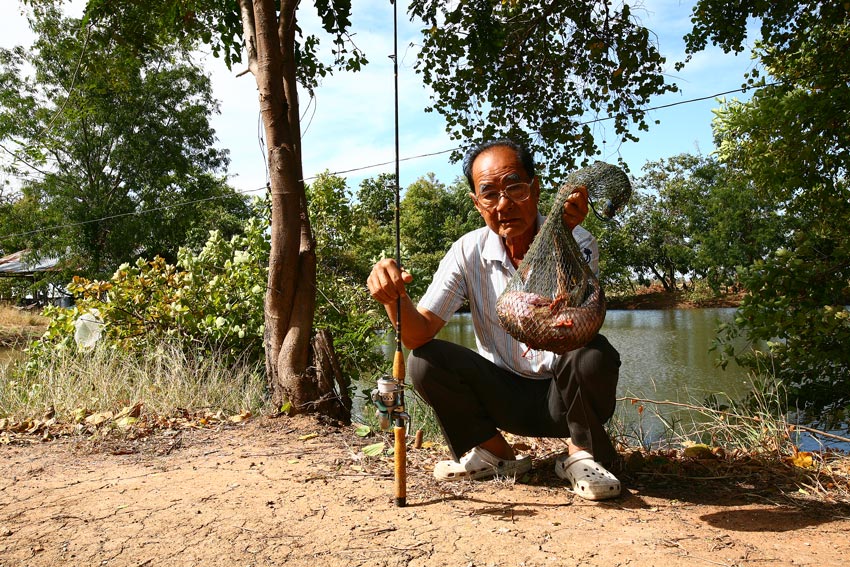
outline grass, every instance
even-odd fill
[[[117,411],[124,407],[140,403],[149,414],[167,416],[186,410],[204,410],[234,415],[248,411],[256,413],[267,411],[266,381],[260,369],[242,364],[227,366],[214,355],[191,357],[177,345],[165,342],[136,355],[105,347],[76,353],[58,349],[38,371],[22,372],[23,361],[4,370],[0,366],[0,417],[12,422],[32,420],[48,412],[59,422],[79,422],[79,416],[98,412]]]
[[[675,478],[685,482],[729,482],[731,487],[750,492],[755,485],[778,491],[786,503],[799,504],[803,501],[850,502],[850,456],[844,451],[834,451],[821,444],[819,450],[802,450],[803,435],[809,435],[814,439],[840,440],[848,447],[850,439],[789,422],[781,387],[775,386],[767,391],[754,391],[745,403],[718,405],[715,400],[689,403],[632,398],[620,399],[620,412],[609,428],[625,457],[625,470],[638,478],[663,477],[665,481]],[[661,430],[648,437],[643,424],[647,417],[663,425]]]
[[[15,328],[35,326],[42,327],[46,327],[50,320],[42,316],[39,312],[35,312],[17,308],[7,304],[0,303],[0,327],[13,329]]]
[[[7,346],[11,347],[25,344],[42,334],[50,321],[38,312],[20,309],[4,303],[0,303],[0,346]]]

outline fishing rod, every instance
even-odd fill
[[[402,330],[401,297],[396,302],[396,349],[393,361],[392,377],[384,377],[378,380],[377,389],[372,392],[372,399],[378,408],[378,416],[381,420],[381,429],[387,429],[392,421],[394,436],[394,486],[395,506],[400,507],[406,506],[406,433],[409,416],[405,410],[404,394],[405,364],[402,348]],[[394,51],[390,58],[393,62],[394,74],[395,108],[395,174],[394,179],[396,264],[401,269],[400,220],[399,127],[398,52],[397,0],[389,0],[393,6],[394,28]]]

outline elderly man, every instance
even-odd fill
[[[603,466],[614,461],[616,452],[603,426],[613,413],[621,357],[603,335],[597,335],[588,345],[561,356],[542,351],[530,351],[498,326],[495,302],[527,252],[544,219],[538,211],[540,188],[531,152],[510,140],[494,140],[472,149],[465,157],[463,167],[471,188],[470,198],[487,225],[461,237],[443,258],[430,286],[416,307],[404,289],[413,277],[387,258],[375,264],[367,282],[372,297],[384,305],[391,322],[396,323],[399,296],[403,326],[402,341],[411,351],[406,368],[416,390],[434,410],[454,459],[438,463],[433,474],[440,480],[477,479],[526,473],[532,466],[529,456],[517,458],[500,431],[527,436],[568,438],[568,452],[556,459],[556,474],[569,481],[575,494],[594,500],[619,496],[621,483]],[[594,271],[598,273],[598,249],[595,238],[579,225],[588,213],[586,188],[578,188],[568,199],[561,213]],[[465,300],[470,305],[478,352],[434,337]]]

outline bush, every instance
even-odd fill
[[[841,229],[821,225],[797,233],[793,248],[782,248],[763,261],[741,271],[741,282],[749,292],[744,298],[733,323],[722,327],[718,340],[726,360],[733,357],[758,373],[772,375],[765,383],[777,380],[787,388],[790,403],[794,406],[815,411],[838,408],[850,402],[850,316],[846,306],[850,298],[850,246]],[[733,340],[740,335],[746,335],[752,348],[742,351],[733,349]]]
[[[268,243],[262,222],[253,218],[247,223],[244,234],[225,240],[214,230],[201,252],[195,254],[185,248],[180,250],[176,267],[159,257],[149,261],[140,258],[134,265],[122,264],[108,282],[75,277],[68,288],[75,298],[75,306],[69,309],[50,307],[43,312],[52,319],[45,336],[30,348],[29,365],[33,370],[44,364],[57,351],[76,350],[75,323],[86,313],[92,314],[102,323],[101,342],[128,352],[139,352],[166,339],[177,342],[197,357],[213,351],[227,364],[241,359],[251,364],[263,361],[263,307],[267,269]]]

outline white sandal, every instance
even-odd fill
[[[531,469],[531,458],[527,456],[518,457],[514,460],[501,459],[489,452],[479,447],[475,447],[460,459],[460,462],[449,460],[438,462],[434,470],[434,475],[438,480],[449,481],[468,479],[472,480],[483,479],[498,476],[513,476],[525,473]]]
[[[618,479],[600,464],[594,461],[593,456],[586,451],[581,450],[571,455],[562,455],[557,457],[555,466],[556,474],[561,478],[569,481],[572,487],[573,492],[582,497],[589,500],[598,500],[617,497],[621,492],[621,485]]]

